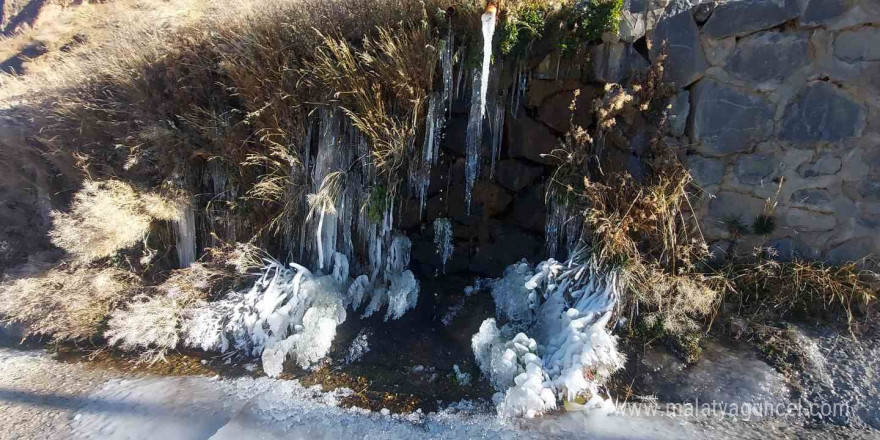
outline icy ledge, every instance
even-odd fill
[[[613,403],[601,395],[601,387],[610,376],[624,365],[624,356],[617,351],[617,338],[609,333],[607,326],[619,299],[618,277],[614,271],[604,273],[588,259],[576,255],[564,263],[550,259],[533,267],[524,262],[508,266],[503,277],[492,282],[492,293],[495,300],[498,317],[507,320],[507,324],[499,329],[494,318],[485,320],[472,340],[472,346],[477,362],[483,373],[499,392],[493,397],[501,417],[534,417],[556,409],[559,401],[566,402],[567,407],[582,406],[574,402],[585,402],[584,409],[608,412],[614,409]]]

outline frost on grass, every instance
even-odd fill
[[[499,414],[506,417],[535,417],[555,408],[559,400],[566,402],[585,401],[587,408],[609,408],[610,402],[601,396],[602,386],[612,374],[623,366],[624,358],[616,349],[617,338],[608,332],[607,327],[619,299],[617,272],[604,273],[590,261],[577,255],[563,264],[551,259],[532,267],[525,263],[512,264],[505,272],[504,277],[495,281],[492,287],[499,317],[507,320],[507,324],[498,329],[495,319],[487,319],[472,340],[472,347],[480,369],[498,391],[494,398]]]

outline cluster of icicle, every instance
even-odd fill
[[[618,277],[615,271],[604,273],[590,260],[576,256],[563,263],[550,259],[534,267],[525,262],[512,265],[505,270],[504,277],[492,282],[492,293],[496,303],[498,317],[508,321],[499,330],[494,319],[486,319],[472,340],[472,347],[478,364],[484,374],[499,392],[493,397],[501,417],[534,417],[556,409],[559,401],[565,402],[567,408],[581,407],[585,409],[607,411],[613,409],[612,401],[601,396],[601,387],[611,374],[623,367],[625,358],[617,349],[617,338],[609,333],[607,327],[619,299]],[[582,398],[586,403],[581,405],[574,402]]]
[[[357,311],[365,303],[363,315],[368,317],[386,306],[385,320],[399,318],[407,311],[415,307],[418,299],[419,283],[408,269],[410,242],[406,237],[396,236],[385,269],[375,278],[362,275],[353,280],[349,276],[349,263],[346,256],[337,252],[333,253],[328,273],[313,272],[295,262],[286,266],[277,261],[267,260],[261,276],[249,290],[229,292],[225,297],[192,312],[185,325],[187,344],[207,350],[226,352],[233,350],[251,356],[261,356],[264,372],[271,377],[279,376],[285,359],[291,358],[302,368],[309,368],[326,356],[336,335],[336,327],[346,319],[347,310]]]

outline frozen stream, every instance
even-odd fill
[[[325,393],[313,388],[305,388],[295,381],[244,378],[224,380],[204,377],[135,377],[76,364],[57,362],[44,352],[0,348],[0,422],[4,426],[0,438],[158,439],[167,440],[208,439],[357,439],[451,439],[474,438],[508,439],[537,438],[717,438],[722,437],[755,438],[802,436],[804,428],[779,420],[755,420],[747,422],[730,419],[687,420],[663,416],[587,415],[583,413],[566,413],[560,416],[513,424],[500,422],[487,408],[465,402],[432,414],[391,415],[340,406],[340,399],[351,391],[340,390]],[[806,435],[838,436],[842,432],[810,431]],[[847,437],[857,436],[859,432],[846,432]]]

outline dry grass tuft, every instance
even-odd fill
[[[27,335],[46,335],[57,341],[67,340],[82,341],[98,336],[110,311],[131,296],[139,287],[139,279],[131,273],[116,269],[61,266],[44,272],[32,277],[8,281],[0,285],[0,316],[7,322],[24,324]]]
[[[877,263],[867,260],[835,265],[796,259],[789,262],[776,261],[757,252],[754,256],[736,258],[724,267],[725,275],[732,283],[731,297],[742,305],[742,312],[753,314],[769,312],[782,317],[795,316],[826,319],[845,322],[854,333],[862,326],[869,323],[873,316],[871,305],[876,301],[880,284],[880,274],[869,268]],[[863,316],[860,323],[856,316]]]
[[[145,240],[152,220],[173,220],[181,217],[181,205],[177,202],[152,193],[138,194],[132,186],[123,182],[111,180],[100,182],[86,180],[82,189],[75,196],[69,212],[53,212],[54,227],[50,234],[53,243],[69,252],[82,262],[88,262],[115,255],[118,251],[129,248]]]

